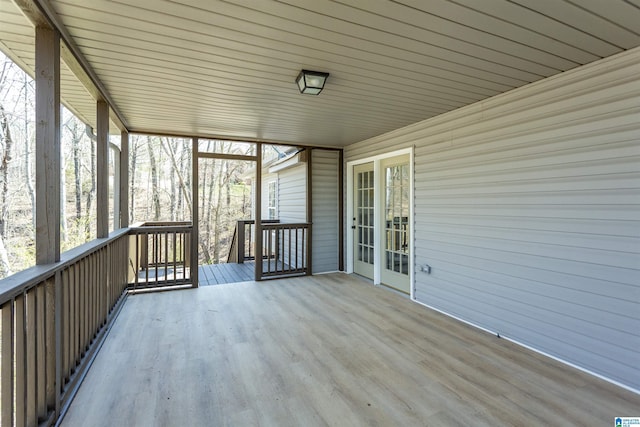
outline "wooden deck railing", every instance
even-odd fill
[[[0,425],[5,426],[22,426],[51,425],[69,401],[109,324],[121,302],[127,285],[128,229],[113,233],[109,238],[99,239],[62,254],[61,261],[52,265],[33,267],[0,281]]]
[[[192,228],[189,223],[146,223],[138,227],[120,230],[103,239],[98,239],[62,254],[60,263],[32,267],[0,281],[0,426],[19,426],[52,425],[68,405],[129,289],[143,287],[190,284],[191,261],[190,244]]]
[[[227,260],[228,263],[243,263],[244,261],[255,260],[254,235],[255,237],[255,220],[239,220],[236,225]],[[262,220],[262,224],[276,224],[281,222],[277,219],[271,220]]]
[[[129,273],[129,283],[133,289],[174,286],[192,285],[191,276],[192,269],[197,267],[197,260],[191,258],[191,241],[192,225],[188,222],[146,222],[130,228]],[[190,264],[196,262],[195,266]]]
[[[265,278],[294,276],[310,274],[308,263],[309,255],[309,231],[312,225],[308,223],[286,223],[268,224],[262,223],[263,235],[263,265],[261,277]]]

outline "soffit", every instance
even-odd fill
[[[49,2],[106,88],[132,131],[256,139],[328,146],[342,146],[378,135],[640,45],[640,0],[482,0],[396,0],[293,0],[271,1],[137,0],[125,1],[53,0]],[[323,92],[318,96],[299,95],[294,79],[302,68],[332,73]]]

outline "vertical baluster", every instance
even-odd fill
[[[60,311],[59,316],[61,332],[60,342],[61,348],[61,370],[64,376],[68,371],[70,363],[73,337],[73,325],[70,318],[73,305],[73,266],[70,266],[61,272],[61,279],[62,283],[60,295],[57,296],[61,298],[60,305]]]
[[[291,235],[292,227],[288,225],[287,229],[288,233],[288,257],[287,261],[288,266],[287,270],[290,272],[292,268],[292,259],[293,261],[292,252],[292,240]],[[283,265],[283,272],[285,271]]]
[[[1,315],[1,333],[2,339],[0,343],[1,360],[0,373],[2,380],[0,384],[0,402],[2,409],[0,421],[0,425],[11,426],[13,422],[13,415],[15,410],[14,403],[14,381],[16,377],[16,373],[14,370],[14,321],[15,317],[14,308],[14,300],[6,302],[0,309]]]
[[[36,288],[31,288],[26,294],[25,304],[26,316],[26,377],[27,381],[26,386],[26,424],[30,426],[37,423],[36,411],[37,407],[37,397],[36,393],[37,383],[36,358],[36,303]]]
[[[145,284],[148,284],[149,280],[149,241],[150,237],[148,232],[143,233],[145,237],[146,247],[147,249],[144,255],[145,255],[146,259],[145,260],[145,267],[146,265],[145,272]],[[152,251],[153,253],[153,247],[152,249],[151,253]]]
[[[154,277],[156,284],[158,280],[158,273],[159,255],[158,251],[159,247],[159,233],[152,233],[153,239],[153,260],[155,275]]]
[[[97,251],[90,255],[90,268],[91,272],[90,279],[90,285],[91,293],[88,307],[90,320],[88,328],[87,341],[87,349],[91,345],[96,327],[98,290],[99,290],[98,283],[99,279]]]
[[[64,374],[68,376],[75,367],[78,360],[81,348],[82,324],[82,318],[81,305],[83,292],[81,286],[81,281],[82,261],[73,265],[74,287],[74,305],[71,309],[70,321],[73,328],[73,346],[70,354],[73,363],[70,367],[70,370]]]
[[[164,279],[167,284],[169,283],[169,233],[166,231],[162,233],[162,234],[164,241]]]
[[[306,238],[306,234],[303,228],[301,247],[302,245],[302,266],[305,270],[306,272],[306,258],[307,252],[305,243],[306,241],[305,236]]]
[[[299,248],[299,235],[301,228],[296,227],[295,230],[295,251],[296,259],[295,266],[295,270],[299,270],[301,266],[299,262],[299,253],[300,255]]]
[[[16,327],[15,342],[15,418],[16,426],[24,426],[26,412],[25,407],[26,397],[26,351],[25,347],[26,331],[25,306],[25,296],[22,294],[15,298],[15,325]]]
[[[188,239],[188,232],[181,233],[182,245],[182,265],[183,277],[186,281],[187,277],[187,268],[189,260],[187,256],[187,251],[191,251],[191,240]],[[190,257],[196,257],[195,253],[190,252]],[[193,236],[192,239],[197,239],[197,236]],[[189,278],[193,277],[190,272]],[[197,267],[197,259],[195,262]]]
[[[177,282],[177,270],[176,255],[178,246],[177,245],[177,236],[178,236],[175,231],[172,234],[172,242],[173,244],[172,249],[173,255],[172,260],[173,278],[174,286]]]
[[[35,290],[35,311],[36,321],[35,325],[36,333],[36,390],[36,419],[42,419],[47,415],[46,394],[46,338],[46,328],[45,317],[46,313],[45,298],[45,288],[47,281],[37,286]]]
[[[248,255],[247,259],[252,257],[252,253],[251,249],[252,249],[251,245],[252,239],[252,234],[253,224],[254,223],[250,222],[248,224],[244,224],[244,226],[248,225],[249,232],[248,233],[248,238],[246,242],[245,243],[245,247],[248,248]],[[255,261],[258,262],[258,260]]]
[[[107,266],[107,259],[106,255],[107,251],[107,247],[105,246],[99,250],[98,255],[98,260],[99,266],[98,270],[99,278],[98,282],[99,286],[99,303],[98,307],[99,317],[96,330],[100,330],[105,320],[106,295],[108,283],[108,276],[106,268]]]
[[[140,247],[141,241],[140,234],[136,234],[135,237],[136,244],[135,245],[135,252],[134,275],[135,275],[134,282],[134,290],[138,285],[139,281],[140,263]]]
[[[47,412],[56,408],[56,362],[58,358],[63,359],[57,355],[62,353],[57,351],[56,346],[56,325],[60,324],[56,320],[56,282],[60,280],[60,271],[54,277],[47,281],[44,289],[45,303],[45,314],[44,318],[46,339],[45,344],[46,363],[45,368],[45,405]]]
[[[90,303],[91,283],[90,256],[81,261],[80,271],[82,278],[80,284],[83,294],[81,303],[82,319],[83,323],[82,325],[83,333],[81,337],[81,351],[76,362],[76,366],[79,364],[80,360],[86,349],[90,315],[89,310]]]

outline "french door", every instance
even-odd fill
[[[373,162],[354,166],[354,213],[352,229],[354,230],[354,272],[373,280],[374,276],[374,190],[375,186],[374,167]]]
[[[380,185],[382,192],[382,198],[381,232],[381,283],[406,293],[410,293],[409,266],[409,254],[410,180],[409,155],[405,155],[381,160],[381,170]]]
[[[353,272],[410,295],[411,245],[411,211],[410,207],[411,183],[410,154],[404,154],[353,166]]]

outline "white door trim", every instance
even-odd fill
[[[353,232],[351,228],[354,211],[353,201],[354,197],[353,187],[354,183],[353,166],[365,163],[374,162],[374,176],[377,182],[381,169],[380,162],[384,159],[405,154],[409,154],[410,178],[410,200],[409,237],[410,241],[409,250],[409,268],[410,296],[412,300],[415,299],[415,280],[414,276],[415,270],[414,247],[415,243],[414,234],[415,225],[414,216],[414,188],[415,184],[414,177],[414,147],[398,150],[378,155],[347,162],[346,215],[345,227],[346,257],[346,273],[354,273],[354,267]],[[374,229],[374,246],[380,249],[382,235],[382,231],[379,226],[381,214],[379,208],[382,198],[381,189],[378,184],[374,193],[374,219],[376,226]],[[381,282],[381,267],[380,250],[374,250],[374,284],[378,286]]]

